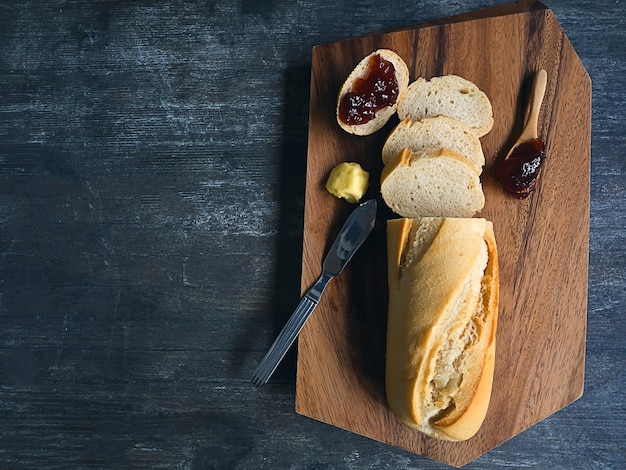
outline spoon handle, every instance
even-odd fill
[[[520,137],[520,141],[532,139],[538,137],[538,133],[537,129],[538,125],[538,116],[545,93],[547,84],[547,74],[545,70],[541,68],[535,75],[529,105],[528,117],[521,136]]]

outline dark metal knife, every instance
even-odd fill
[[[344,224],[323,262],[323,268],[321,276],[303,297],[292,315],[258,366],[252,379],[253,384],[258,387],[265,385],[296,338],[309,317],[318,304],[321,296],[326,286],[331,279],[340,273],[366,239],[374,227],[377,209],[377,202],[372,199],[362,204],[355,209]]]

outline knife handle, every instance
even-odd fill
[[[255,386],[259,387],[267,383],[269,379],[277,367],[296,338],[313,311],[317,306],[322,293],[332,277],[326,274],[322,275],[303,297],[288,321],[283,328],[255,371],[252,381]]]

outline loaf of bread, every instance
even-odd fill
[[[389,49],[380,49],[373,52],[361,60],[349,75],[340,89],[337,100],[336,115],[337,121],[342,129],[352,134],[359,135],[369,135],[381,129],[396,112],[399,96],[406,90],[409,80],[409,73],[407,65],[399,55]],[[393,66],[392,75],[395,80],[390,80],[396,85],[385,80],[373,80],[371,88],[364,93],[354,92],[358,86],[369,83],[367,78],[373,73],[377,73],[382,63],[378,59],[388,62]],[[350,116],[349,123],[343,118]],[[382,73],[388,73],[386,68]]]
[[[429,148],[415,153],[405,148],[389,161],[382,170],[380,191],[385,203],[397,214],[403,217],[414,218],[427,216],[446,217],[470,217],[483,208],[485,200],[479,176],[471,162],[464,157],[446,148]]]
[[[406,218],[387,221],[389,298],[386,365],[386,392],[390,408],[401,421],[434,438],[454,441],[467,440],[475,434],[484,421],[488,409],[493,381],[499,288],[497,250],[491,222],[477,218],[422,218],[413,220]]]
[[[382,161],[386,163],[404,148],[417,152],[429,148],[447,148],[467,158],[474,166],[479,174],[480,174],[485,163],[485,159],[481,143],[478,137],[467,125],[455,119],[442,115],[415,121],[405,119],[395,126],[387,138],[382,150]]]
[[[428,117],[443,115],[456,119],[464,123],[473,130],[478,137],[482,137],[491,130],[494,122],[491,103],[486,94],[470,81],[455,75],[447,75],[439,77],[434,77],[429,80],[419,78],[410,84],[400,97],[397,110],[398,116],[401,120],[408,119],[415,121]]]

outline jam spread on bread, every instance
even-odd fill
[[[351,91],[346,94],[340,102],[339,111],[339,118],[348,125],[357,125],[366,123],[374,119],[377,111],[385,107],[395,105],[399,89],[394,66],[391,62],[384,59],[377,53],[371,57],[365,77],[356,80]]]
[[[541,166],[546,156],[545,151],[544,144],[541,139],[536,138],[521,143],[513,149],[512,153],[500,164],[496,171],[496,176],[499,183],[509,191],[518,199],[524,199],[530,195],[535,188]]]

